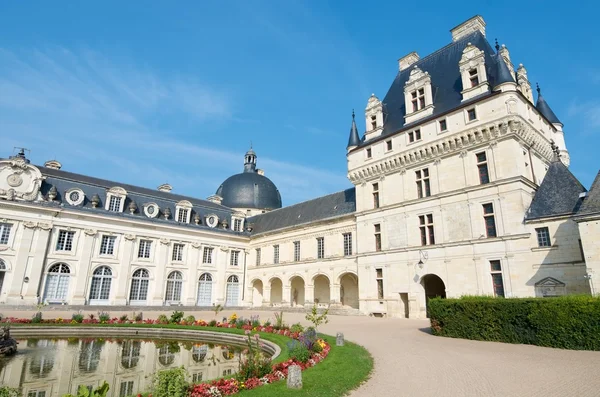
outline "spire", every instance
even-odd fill
[[[355,114],[353,109],[352,114],[352,121],[350,133],[348,142],[347,149],[350,149],[356,147],[360,145],[360,140],[355,120]]]
[[[547,119],[553,124],[558,124],[563,125],[551,109],[541,94],[541,90],[538,83],[536,83],[537,87],[538,97],[536,105],[537,110]]]
[[[256,164],[257,156],[253,149],[252,148],[252,143],[250,148],[246,153],[244,159],[244,172],[256,172]]]
[[[495,87],[505,83],[511,83],[516,84],[516,83],[506,63],[501,55],[497,53],[496,58],[496,73],[495,79],[496,77]]]

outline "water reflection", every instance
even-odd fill
[[[75,394],[80,385],[93,389],[106,381],[110,384],[109,397],[123,397],[133,395],[150,389],[152,382],[152,376],[155,372],[168,368],[184,366],[190,375],[190,381],[199,382],[234,374],[237,370],[241,354],[239,348],[195,342],[161,341],[152,341],[137,339],[35,339],[19,340],[19,351],[14,357],[0,357],[0,384],[12,387],[22,388],[23,396],[32,397],[59,397],[69,393]]]

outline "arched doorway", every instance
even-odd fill
[[[340,279],[340,303],[344,306],[348,306],[357,309],[359,308],[358,285],[358,280],[357,276],[351,273],[345,273]]]
[[[422,277],[421,283],[425,291],[425,300],[427,313],[427,317],[429,317],[428,306],[428,300],[437,297],[442,298],[446,298],[446,292],[445,285],[442,279],[438,276],[434,274],[428,274]]]
[[[225,306],[238,306],[239,296],[239,278],[235,275],[230,275],[227,280],[226,295],[226,299]]]
[[[323,275],[319,275],[314,278],[314,299],[315,303],[320,304],[330,304],[330,283],[329,278]]]
[[[271,280],[271,284],[270,303],[276,305],[280,305],[282,301],[282,283],[281,279],[277,278],[275,278]]]
[[[254,307],[258,307],[262,306],[263,298],[263,284],[261,280],[254,280],[253,284],[251,285],[253,286],[252,293],[252,303]]]
[[[109,299],[111,287],[112,279],[112,271],[109,267],[105,266],[101,266],[94,271],[93,274],[89,298],[90,304],[96,304],[98,305],[107,304]]]
[[[46,277],[46,285],[44,295],[44,302],[51,303],[63,303],[67,299],[70,277],[70,270],[69,266],[63,263],[59,263],[51,266],[48,271]]]
[[[290,300],[292,306],[304,306],[305,302],[305,282],[300,276],[296,276],[291,279]]]
[[[165,296],[165,302],[173,304],[181,302],[182,289],[183,281],[182,273],[178,271],[174,271],[169,274],[167,280]]]
[[[146,304],[147,297],[149,285],[149,274],[148,270],[142,268],[136,270],[133,274],[131,283],[129,299],[129,303],[132,305],[142,305]]]
[[[210,306],[212,302],[212,275],[209,273],[203,273],[199,278],[197,302],[197,306]]]

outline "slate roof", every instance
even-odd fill
[[[257,234],[305,224],[337,217],[354,213],[356,210],[356,199],[355,188],[351,188],[346,190],[314,199],[248,218],[245,223],[253,228],[251,234]]]
[[[226,179],[217,189],[216,194],[223,198],[222,205],[232,208],[278,209],[282,207],[282,201],[280,193],[274,183],[268,178],[255,172],[245,172],[231,176]]]
[[[556,160],[551,163],[547,172],[532,201],[525,218],[527,220],[531,220],[556,216],[569,215],[576,213],[581,205],[583,200],[579,195],[587,191],[579,181],[561,161]]]
[[[538,89],[538,97],[536,105],[537,110],[549,121],[554,124],[562,124],[558,118],[552,110],[541,94],[541,91],[538,85],[537,91]]]
[[[600,213],[600,171],[596,177],[592,185],[588,194],[585,198],[579,210],[576,215],[587,215],[596,214]]]
[[[434,109],[433,115],[410,124],[421,123],[425,120],[435,118],[444,113],[463,105],[461,91],[463,90],[459,64],[464,49],[469,42],[484,52],[484,56],[487,76],[490,87],[494,87],[502,82],[506,82],[507,76],[498,74],[497,62],[502,57],[497,57],[496,53],[481,32],[477,31],[458,40],[419,60],[409,67],[399,72],[383,100],[384,118],[384,129],[382,135],[393,134],[406,127],[404,117],[406,113],[404,87],[414,66],[418,66],[423,72],[428,72],[431,78]],[[484,97],[494,95],[491,91],[474,98],[474,102]],[[363,141],[363,145],[369,143],[369,141]],[[504,73],[504,67],[499,71]]]
[[[506,63],[500,54],[496,54],[496,85],[507,83],[516,83]]]
[[[348,148],[360,145],[360,139],[358,131],[355,120],[355,114],[353,110],[352,115],[352,121],[350,133],[347,148]]]
[[[57,190],[56,203],[46,203],[42,205],[55,205],[70,209],[92,213],[100,213],[107,216],[123,217],[157,223],[169,224],[200,229],[204,228],[217,231],[235,233],[229,229],[223,229],[218,226],[212,229],[206,225],[205,220],[206,215],[214,214],[219,217],[219,221],[226,220],[231,225],[231,215],[233,210],[224,206],[205,200],[190,197],[107,180],[87,176],[56,169],[37,166],[46,178],[43,182],[41,188],[41,193],[46,197],[53,185]],[[122,213],[104,210],[107,190],[117,186],[121,187],[127,191],[127,196]],[[176,222],[176,204],[183,200],[189,201],[193,206],[189,224]],[[64,197],[66,191],[72,188],[79,188],[85,193],[85,200],[81,205],[75,206],[70,205]],[[159,215],[155,218],[148,218],[143,211],[143,205],[149,203],[156,203],[160,209]],[[100,197],[100,202],[96,209],[92,207],[91,199],[96,194]],[[138,208],[132,215],[129,210],[129,205],[133,200]],[[164,219],[163,215],[166,208],[170,209],[171,215],[169,219]],[[200,214],[201,222],[198,226],[193,221],[196,214]]]

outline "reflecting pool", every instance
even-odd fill
[[[186,368],[192,382],[199,382],[231,375],[237,371],[242,352],[239,347],[229,346],[197,341],[192,342],[161,340],[106,338],[55,338],[33,339],[17,339],[19,343],[18,353],[10,357],[0,357],[0,385],[21,388],[24,397],[59,397],[69,393],[75,394],[81,384],[91,389],[100,386],[105,380],[110,386],[109,397],[124,397],[150,390],[154,374],[160,370],[182,366]]]

